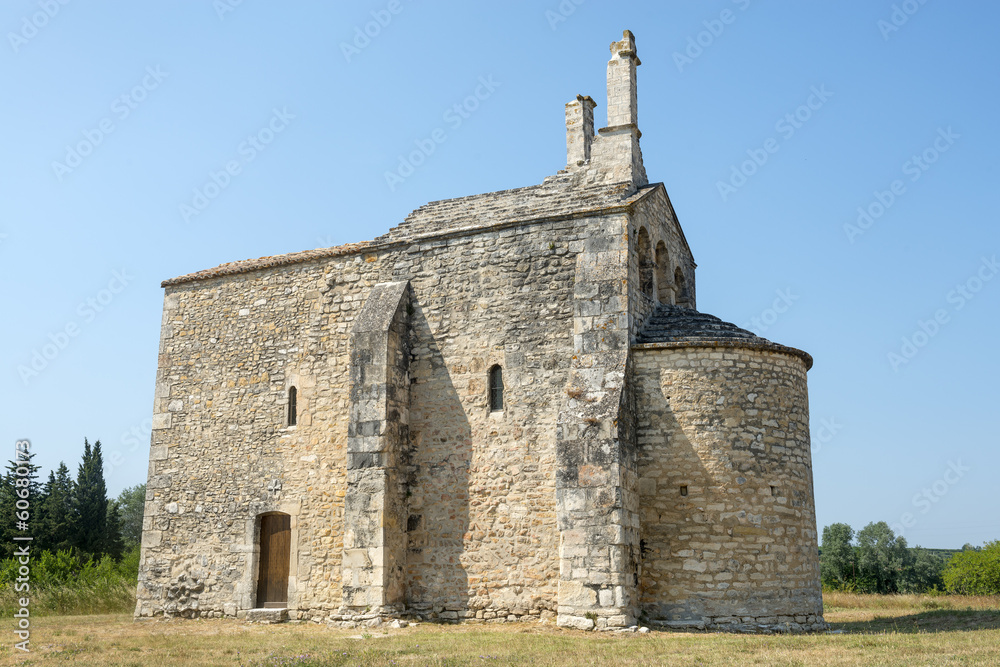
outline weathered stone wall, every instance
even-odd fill
[[[343,497],[345,491],[348,375],[347,328],[341,307],[354,302],[351,293],[330,299],[326,273],[333,267],[305,264],[280,270],[264,271],[229,279],[188,283],[167,289],[157,376],[137,610],[139,616],[162,612],[182,614],[231,613],[254,606],[260,513],[281,511],[292,516],[289,604],[292,608],[333,609],[340,605]],[[288,388],[298,387],[298,425],[286,427]]]
[[[805,362],[797,356],[768,350],[753,350],[734,347],[682,347],[652,344],[634,347],[638,409],[639,469],[642,544],[641,605],[649,620],[670,625],[707,627],[816,629],[823,625],[809,436]]]
[[[555,612],[559,539],[555,519],[555,435],[557,414],[566,399],[565,389],[572,351],[572,298],[576,260],[595,221],[583,219],[487,231],[462,240],[439,240],[413,246],[395,262],[394,275],[409,275],[413,291],[410,431],[411,489],[408,520],[407,603],[411,609],[443,619],[537,617]],[[488,372],[496,363],[503,368],[504,410],[492,413],[488,404]]]
[[[410,280],[409,442],[406,453],[406,504],[405,605],[439,618],[540,616],[556,612],[559,539],[555,515],[555,432],[573,354],[573,296],[577,257],[600,220],[585,218],[483,230],[463,236],[385,245],[384,249],[170,286],[167,290],[157,384],[138,613],[223,613],[254,606],[258,515],[278,510],[292,515],[293,556],[289,606],[313,618],[342,608],[342,562],[350,406],[350,333],[371,289],[379,283]],[[506,390],[505,410],[491,414],[487,404],[487,373],[492,364],[502,365]],[[285,427],[288,387],[298,387],[299,424]]]

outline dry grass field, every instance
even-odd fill
[[[163,620],[134,623],[128,615],[42,617],[34,621],[31,654],[16,654],[12,647],[10,618],[4,619],[2,665],[118,665],[122,666],[211,665],[276,666],[351,665],[789,665],[1000,665],[1000,597],[867,596],[832,593],[826,595],[826,619],[834,625],[835,634],[784,636],[756,636],[710,633],[653,632],[648,634],[604,634],[559,630],[550,626],[522,624],[445,626],[428,624],[397,630],[341,630],[313,624],[250,625],[234,620]]]

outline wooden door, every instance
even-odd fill
[[[290,515],[275,514],[261,516],[259,573],[257,591],[257,607],[283,608],[287,606],[287,598],[290,546]]]

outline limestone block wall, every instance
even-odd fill
[[[278,511],[292,515],[292,549],[289,605],[296,609],[335,609],[340,603],[342,531],[335,527],[342,522],[346,466],[345,453],[349,375],[347,329],[341,306],[354,303],[353,295],[330,296],[329,267],[314,263],[229,278],[182,284],[167,288],[157,382],[137,614],[146,615],[162,611],[187,614],[236,612],[253,606],[257,565],[257,535],[260,513]],[[172,599],[180,581],[198,579],[200,589],[179,606]],[[287,427],[287,394],[292,385],[298,390],[298,424]]]
[[[823,624],[809,435],[805,361],[796,355],[771,350],[650,344],[633,347],[638,411],[639,471],[642,559],[639,592],[643,612],[650,621],[669,625],[705,627],[819,629]]]
[[[259,514],[278,511],[291,515],[292,541],[289,604],[298,607],[336,607],[339,603],[341,533],[330,528],[341,514],[345,469],[343,436],[346,432],[346,346],[331,339],[329,318],[321,296],[327,287],[323,267],[306,265],[227,280],[211,280],[168,288],[165,298],[155,396],[137,614],[171,613],[191,616],[228,613],[254,605]],[[290,386],[298,387],[300,415],[297,426],[287,427],[287,396]]]
[[[531,226],[511,226],[470,236],[462,246],[443,240],[412,246],[394,262],[393,279],[408,275],[413,291],[410,429],[411,494],[408,501],[407,607],[439,619],[540,617],[554,614],[558,581],[558,537],[555,508],[555,437],[557,414],[567,398],[565,390],[572,351],[572,299],[576,257],[583,249],[593,220],[566,220]],[[493,413],[488,404],[488,373],[494,364],[503,367],[504,409]]]
[[[277,511],[291,515],[292,545],[288,604],[293,617],[342,620],[362,607],[394,604],[432,619],[553,617],[573,627],[617,627],[643,614],[658,621],[705,625],[794,623],[811,628],[822,622],[809,453],[804,361],[773,350],[705,349],[629,345],[635,330],[652,306],[636,298],[636,233],[640,228],[693,278],[693,262],[665,195],[654,186],[626,210],[391,241],[325,258],[167,286],[161,340],[137,614],[230,615],[255,606],[259,515]],[[358,327],[364,306],[381,288],[399,292],[383,329]],[[352,390],[351,370],[363,356],[380,369],[366,405]],[[505,389],[504,410],[490,411],[487,380],[492,366],[502,367]],[[344,541],[365,515],[381,530],[381,544]],[[368,475],[375,467],[382,476],[362,499],[347,472]],[[298,424],[287,426],[287,391],[298,389]],[[355,568],[377,577],[382,586],[353,585]]]
[[[405,531],[403,604],[421,614],[444,619],[475,616],[486,619],[556,615],[559,555],[555,484],[557,420],[564,403],[573,349],[573,299],[577,260],[599,219],[570,218],[531,225],[499,225],[461,234],[386,243],[337,256],[203,280],[170,284],[166,292],[156,393],[137,614],[223,615],[254,607],[259,514],[278,511],[292,516],[292,552],[289,605],[294,618],[334,617],[345,606],[343,565],[351,396],[351,331],[371,289],[380,284],[409,280],[409,419],[405,459],[405,506],[395,518]],[[505,410],[491,413],[487,404],[487,376],[494,363],[503,366]],[[286,426],[289,387],[298,388],[298,425]]]

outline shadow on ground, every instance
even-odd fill
[[[877,612],[873,620],[830,623],[833,629],[842,631],[846,634],[873,634],[889,632],[908,633],[923,633],[965,631],[1000,629],[1000,611],[984,610],[967,610],[939,609],[903,616],[879,616]]]

